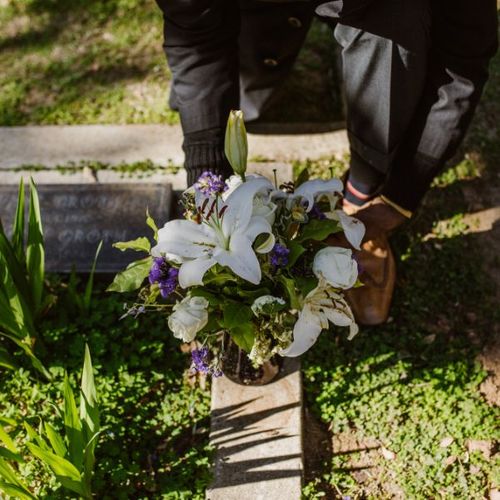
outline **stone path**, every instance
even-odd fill
[[[303,469],[302,436],[302,390],[299,360],[286,358],[282,378],[264,386],[241,386],[224,377],[213,380],[212,399],[211,443],[216,447],[215,460],[215,479],[207,494],[208,500],[276,500],[280,499],[299,500],[301,496]]]
[[[74,126],[46,126],[0,127],[0,169],[6,169],[29,165],[42,165],[49,167],[83,161],[97,161],[110,164],[129,163],[148,160],[160,165],[171,163],[178,166],[183,164],[182,137],[180,126],[158,125],[78,125]],[[347,140],[345,129],[327,132],[290,135],[261,135],[249,134],[249,143],[250,159],[258,157],[276,161],[304,160],[342,154],[347,151]]]

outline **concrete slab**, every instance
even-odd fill
[[[133,174],[125,173],[113,170],[98,170],[94,172],[91,168],[86,167],[71,173],[66,173],[48,168],[41,171],[0,169],[0,185],[14,184],[18,185],[22,176],[26,182],[31,175],[37,184],[75,184],[100,183],[104,184],[113,183],[154,183],[158,184],[167,183],[171,184],[174,190],[181,191],[187,187],[185,170],[181,169],[175,173],[164,173],[157,171]],[[276,169],[278,184],[291,181],[293,177],[293,171],[291,163],[275,162],[277,163],[262,162],[248,164],[248,173],[257,173],[273,179],[273,169]]]
[[[72,173],[63,173],[57,170],[49,170],[49,169],[37,171],[27,170],[18,170],[14,171],[10,170],[4,170],[0,169],[0,185],[19,184],[20,179],[23,178],[26,182],[32,176],[36,184],[89,184],[97,182],[97,179],[91,169],[85,168]]]
[[[211,443],[216,447],[214,466],[214,480],[206,495],[208,500],[277,500],[281,499],[300,500],[303,472],[302,433],[302,391],[299,359],[285,359],[283,374],[281,378],[265,386],[241,386],[224,377],[213,380],[212,391]]]
[[[97,161],[110,164],[129,163],[148,160],[164,166],[170,162],[175,165],[182,165],[184,156],[182,150],[182,133],[180,125],[74,125],[72,126],[46,126],[0,127],[0,168],[11,168],[27,165],[41,165],[52,167],[70,162]],[[250,158],[263,158],[274,161],[304,160],[334,155],[342,155],[349,149],[345,129],[327,132],[290,135],[285,134],[271,135],[261,135],[249,134],[249,144]]]

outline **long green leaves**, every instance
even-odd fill
[[[33,457],[43,462],[64,488],[85,499],[92,499],[91,484],[95,461],[95,449],[100,431],[99,412],[91,358],[88,346],[86,346],[81,382],[79,408],[78,409],[68,376],[65,376],[63,389],[64,399],[62,413],[65,432],[61,434],[49,423],[41,424],[38,432],[25,421],[24,425],[28,439],[26,446]],[[17,498],[35,498],[20,479],[14,466],[8,462],[23,462],[24,460],[11,437],[0,427],[0,448],[0,490]]]
[[[30,178],[30,201],[28,227],[28,233],[26,255],[26,265],[34,304],[35,314],[39,313],[42,302],[43,286],[45,274],[45,258],[43,238],[43,233],[38,194],[34,182]]]
[[[12,246],[19,263],[24,263],[24,249],[25,205],[25,194],[23,177],[21,179],[18,194],[18,200],[12,234]]]
[[[0,491],[3,491],[14,498],[18,498],[23,500],[27,499],[31,500],[36,498],[29,490],[27,486],[20,477],[15,467],[9,463],[23,463],[24,460],[14,442],[4,428],[0,426]]]
[[[43,234],[39,202],[36,187],[31,179],[30,184],[30,202],[28,224],[26,253],[24,247],[25,223],[25,201],[24,182],[20,181],[17,207],[13,225],[12,236],[10,242],[0,223],[0,312],[0,335],[14,342],[31,359],[32,365],[47,378],[51,378],[49,372],[45,369],[35,353],[35,344],[41,342],[37,337],[35,326],[36,320],[42,309],[44,279],[45,275]],[[11,368],[16,364],[3,344],[0,348],[0,367]]]

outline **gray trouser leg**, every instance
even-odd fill
[[[240,107],[244,112],[246,121],[257,120],[270,103],[273,97],[290,71],[304,41],[312,20],[315,2],[281,2],[250,0],[240,0],[241,14],[241,24],[239,42],[240,80]]]
[[[401,147],[383,192],[391,200],[403,207],[413,211],[417,207],[431,183],[447,161],[456,151],[462,140],[471,120],[488,76],[488,64],[497,49],[497,5],[495,0],[483,0],[472,7],[467,0],[431,0],[432,14],[432,40],[426,77],[425,89],[419,104],[417,112],[406,138]]]
[[[341,19],[335,30],[335,37],[342,47],[343,75],[347,108],[347,128],[354,161],[364,162],[383,174],[389,170],[397,148],[407,129],[420,99],[425,79],[429,33],[429,13],[427,0],[380,0],[365,8],[360,15],[347,21]],[[350,167],[354,172],[357,167],[354,162]]]

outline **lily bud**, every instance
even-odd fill
[[[229,115],[226,129],[225,140],[225,154],[235,173],[239,175],[244,181],[247,164],[248,147],[246,131],[243,118],[243,112],[240,110],[232,110]]]

